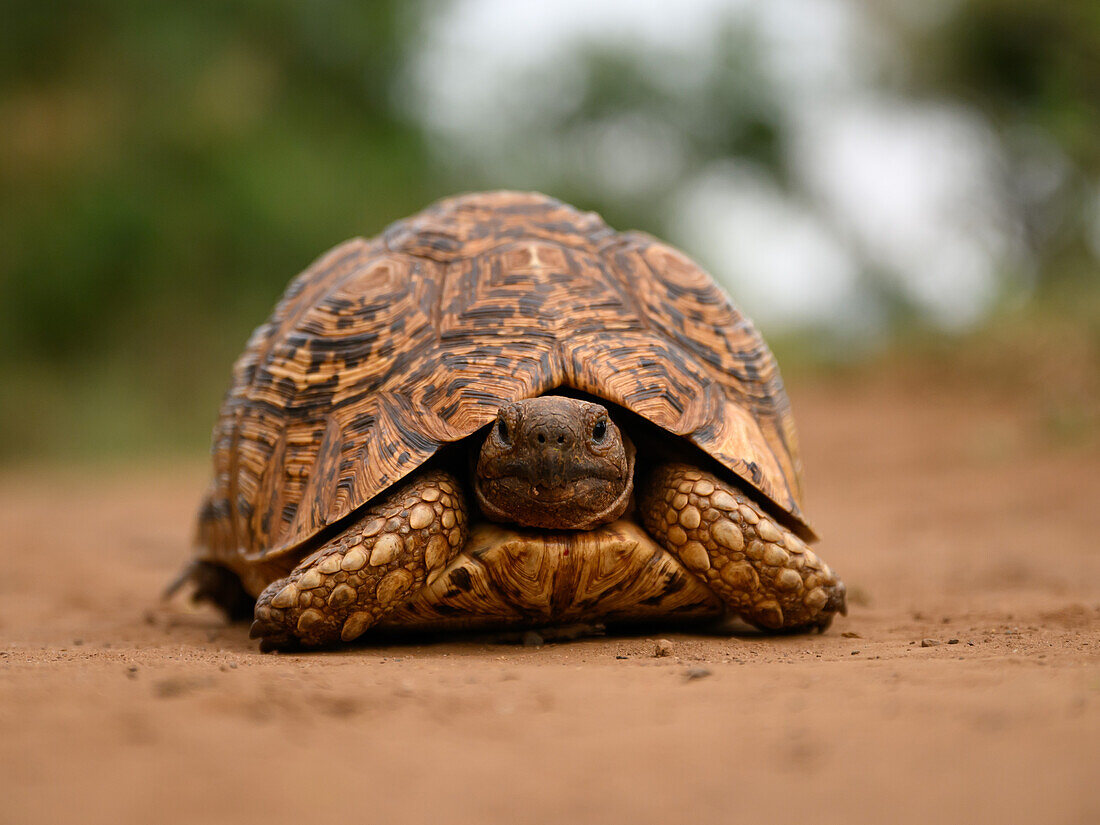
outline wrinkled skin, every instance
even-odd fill
[[[609,416],[605,408],[597,404],[559,396],[545,396],[504,405],[483,444],[476,465],[473,482],[481,511],[492,520],[551,530],[588,530],[616,519],[626,510],[633,487],[634,449]]]

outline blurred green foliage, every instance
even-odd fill
[[[1028,0],[973,0],[956,4],[943,25],[925,30],[912,46],[922,58],[914,62],[920,79],[927,87],[977,106],[1004,126],[1037,126],[1051,134],[1065,151],[1091,173],[1100,174],[1100,71],[1100,5],[1090,0],[1064,0],[1058,3],[1035,3]]]
[[[47,449],[59,453],[139,449],[182,438],[188,443],[205,440],[232,362],[252,327],[263,319],[288,279],[328,247],[352,235],[371,233],[443,193],[433,189],[420,134],[397,118],[390,98],[393,72],[409,33],[398,2],[235,2],[143,3],[120,0],[66,4],[20,0],[6,4],[0,34],[0,269],[0,457]]]
[[[979,109],[993,123],[1008,154],[1010,173],[1019,171],[1021,158],[1034,148],[1035,139],[1050,140],[1066,161],[1066,178],[1059,191],[1042,203],[1029,203],[1025,186],[1016,190],[1029,216],[1029,244],[1040,263],[1040,301],[1052,290],[1052,301],[1061,302],[1066,292],[1100,290],[1096,251],[1086,249],[1086,235],[1096,233],[1095,245],[1100,248],[1100,200],[1097,195],[1100,184],[1100,4],[1092,0],[1066,0],[1056,3],[1038,3],[1027,0],[969,0],[955,4],[940,25],[909,31],[908,50],[914,55],[912,86],[919,92],[949,96]],[[1075,308],[1090,311],[1097,302],[1089,297]]]
[[[262,321],[289,278],[327,248],[353,235],[369,235],[447,192],[454,181],[434,170],[423,132],[398,113],[395,74],[417,39],[420,4],[342,0],[254,0],[139,3],[120,0],[66,3],[8,0],[0,29],[0,415],[0,460],[121,454],[204,445],[233,361],[253,326]],[[1100,172],[1100,6],[1089,0],[1044,5],[1012,0],[962,2],[942,27],[912,34],[912,49],[925,56],[917,82],[971,101],[1005,122],[1039,123],[1093,181]],[[779,141],[765,94],[744,83],[736,88],[708,88],[705,134],[693,136],[704,155],[746,155],[771,168]],[[614,110],[632,67],[592,58],[593,71],[578,118]],[[1060,245],[1051,259],[1082,284],[1096,276],[1081,250],[1082,220],[1073,232],[1048,241]],[[623,200],[597,204],[615,225],[645,225],[647,216]],[[463,180],[465,187],[509,185],[507,180]]]

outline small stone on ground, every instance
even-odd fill
[[[653,656],[659,658],[671,656],[674,648],[673,643],[667,639],[658,639],[655,644]]]

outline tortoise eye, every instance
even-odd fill
[[[606,435],[607,427],[605,419],[600,419],[594,426],[592,433],[592,440],[596,442],[602,441]]]
[[[509,433],[507,425],[502,418],[498,418],[496,427],[499,437],[504,441],[508,440]]]

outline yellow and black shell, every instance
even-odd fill
[[[292,281],[270,318],[254,332],[236,366],[213,436],[214,478],[199,516],[200,555],[235,568],[290,553],[424,464],[442,445],[462,439],[492,421],[500,405],[566,387],[608,400],[695,444],[784,511],[795,528],[810,533],[801,508],[801,473],[793,418],[775,360],[760,335],[701,268],[676,250],[640,232],[614,232],[599,217],[540,194],[505,191],[464,195],[441,201],[369,240],[353,239],[328,252]]]

